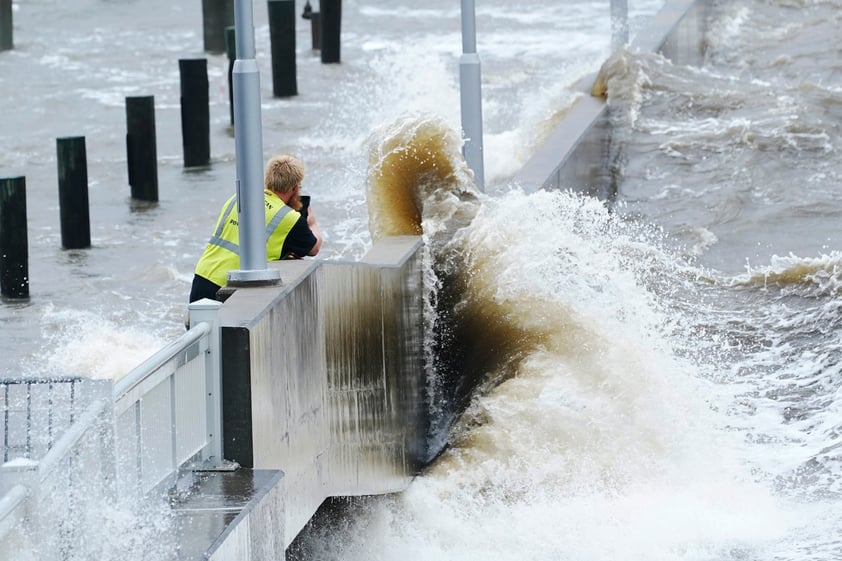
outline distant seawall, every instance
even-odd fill
[[[595,74],[582,80],[578,86],[584,93],[514,178],[514,182],[528,192],[544,189],[571,189],[584,192],[604,199],[611,199],[617,191],[614,170],[618,151],[612,142],[608,105],[604,96],[591,95],[591,89],[597,78]],[[650,24],[636,36],[627,49],[631,52],[659,53],[677,64],[699,64],[704,56],[704,39],[710,7],[708,0],[668,0]]]

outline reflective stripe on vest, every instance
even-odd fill
[[[234,243],[223,238],[222,233],[225,225],[236,203],[236,195],[227,202],[227,203],[218,221],[217,228],[208,243],[214,245],[225,248],[234,253],[238,254],[238,244]]]

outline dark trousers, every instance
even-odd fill
[[[190,303],[194,302],[203,298],[207,298],[215,301],[217,292],[221,287],[203,277],[194,274],[189,300]]]

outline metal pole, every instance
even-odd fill
[[[463,53],[460,59],[460,82],[462,127],[465,140],[463,147],[463,154],[469,168],[473,171],[475,182],[480,191],[484,191],[484,177],[482,123],[481,76],[480,67],[480,61],[476,51],[476,33],[474,0],[461,0],[462,20],[462,37]]]
[[[611,45],[612,53],[626,46],[628,42],[629,38],[628,7],[628,0],[611,0]]]
[[[267,269],[266,253],[264,197],[262,127],[261,123],[259,70],[255,58],[255,50],[252,0],[235,0],[235,20],[236,58],[232,72],[234,99],[235,150],[237,175],[236,186],[238,205],[240,269],[228,272],[228,283],[237,285],[256,283],[274,282],[280,279],[279,271]]]

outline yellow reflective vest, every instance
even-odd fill
[[[213,234],[195,269],[196,274],[220,286],[227,285],[227,273],[231,270],[238,270],[240,266],[238,216],[235,211],[237,202],[235,194],[223,205]],[[265,232],[267,261],[280,259],[284,241],[301,214],[285,204],[273,191],[264,190],[265,206]]]

